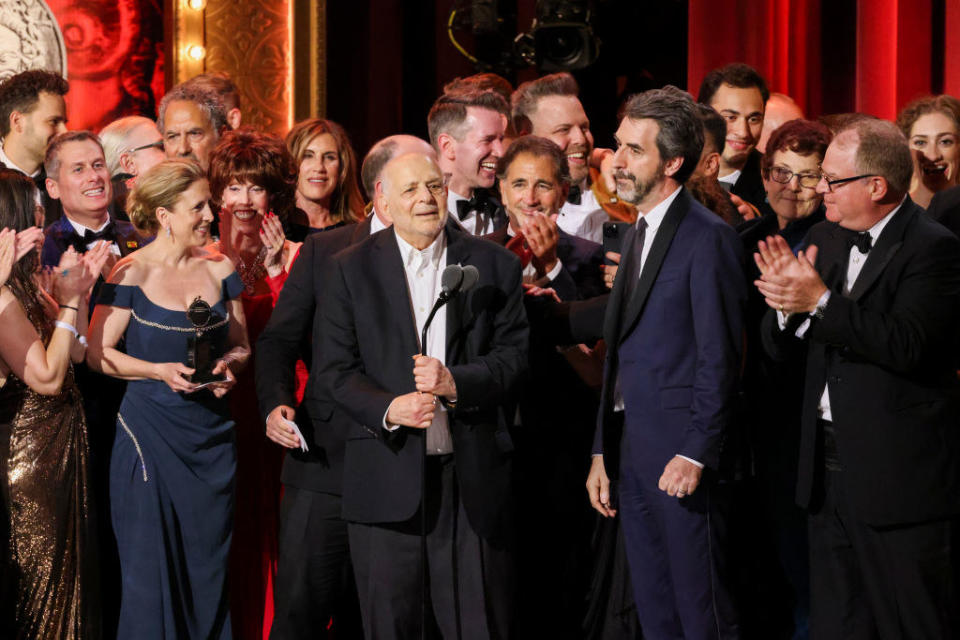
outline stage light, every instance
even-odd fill
[[[197,11],[201,11],[205,9],[206,4],[206,0],[188,0],[187,5],[192,9]]]
[[[590,65],[596,60],[599,53],[599,41],[594,34],[590,23],[591,17],[587,2],[583,0],[542,0],[537,3],[535,24],[532,32],[538,67],[543,71],[557,71],[582,69]]]
[[[186,52],[188,57],[196,61],[202,60],[205,56],[206,52],[204,47],[199,45],[189,45]]]

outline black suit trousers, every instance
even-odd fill
[[[354,581],[349,555],[347,523],[341,519],[341,496],[285,485],[281,503],[278,566],[274,592],[274,618],[270,635],[270,640],[303,640],[326,637],[323,632],[333,618],[332,630],[338,640],[357,640],[363,637]]]
[[[426,562],[427,568],[426,633],[421,635],[423,581],[421,545],[421,515],[419,511],[407,522],[378,525],[349,523],[350,552],[355,569],[360,606],[366,639],[377,640],[435,638],[439,637],[466,640],[502,640],[510,637],[514,599],[513,556],[510,548],[494,545],[477,535],[470,524],[460,499],[453,456],[427,456],[426,461]]]
[[[957,617],[960,610],[955,569],[952,564],[956,519],[947,519],[898,526],[874,527],[856,518],[843,488],[843,471],[827,471],[823,483],[822,504],[809,515],[809,534],[811,577],[811,605],[810,636],[812,640],[893,640],[922,639],[937,640],[958,637]]]

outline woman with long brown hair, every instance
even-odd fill
[[[335,122],[319,118],[311,118],[295,124],[286,137],[286,144],[298,170],[296,197],[296,207],[290,221],[290,238],[301,242],[307,235],[335,228],[361,220],[364,215],[364,205],[357,181],[358,163],[348,137],[343,128]]]

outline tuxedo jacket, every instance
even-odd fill
[[[390,433],[382,426],[388,407],[395,397],[415,391],[412,356],[420,351],[403,262],[393,228],[346,249],[332,258],[326,275],[327,288],[321,317],[319,358],[321,380],[339,408],[354,420],[346,441],[342,514],[346,520],[369,523],[395,523],[410,520],[420,507],[424,430],[402,427]],[[446,307],[446,362],[458,389],[456,406],[448,409],[460,495],[470,523],[481,536],[493,539],[508,532],[511,508],[510,473],[511,441],[501,406],[511,402],[527,366],[528,325],[523,305],[519,259],[509,251],[447,225],[447,264],[475,265],[479,272],[479,281],[471,290],[454,298]]]
[[[916,522],[960,514],[960,392],[954,358],[960,321],[960,239],[926,216],[908,197],[880,234],[849,294],[841,295],[849,251],[843,230],[828,221],[811,228],[808,243],[819,248],[815,267],[832,292],[822,318],[813,320],[802,341],[796,337],[796,327],[809,315],[796,313],[782,332],[772,311],[764,318],[764,343],[773,357],[785,357],[792,349],[805,348],[807,352],[796,501],[803,507],[810,506],[821,465],[817,424],[819,399],[828,380],[830,407],[840,461],[844,494],[860,519],[877,526]]]
[[[624,236],[623,246],[632,248],[625,252],[606,308],[604,331],[607,353],[594,453],[603,453],[607,473],[615,478],[620,465],[621,421],[614,417],[614,390],[618,383],[625,405],[625,426],[636,439],[633,450],[640,458],[621,463],[660,469],[677,453],[717,469],[737,387],[741,359],[746,292],[741,241],[733,229],[682,189],[667,211],[654,239],[633,296],[627,297],[626,280],[631,278],[635,225]]]
[[[566,301],[590,298],[607,293],[603,281],[603,250],[600,244],[571,235],[561,229],[558,229],[557,255],[562,265],[560,272],[549,284],[561,299]],[[507,225],[485,236],[485,238],[504,246],[510,241]]]
[[[342,489],[343,452],[350,419],[342,412],[337,410],[333,399],[319,381],[318,369],[310,361],[316,361],[313,337],[319,335],[320,311],[323,307],[327,286],[321,275],[334,254],[370,236],[370,217],[358,223],[307,236],[291,269],[268,323],[256,343],[255,376],[259,407],[264,417],[280,404],[296,408],[296,388],[295,369],[298,359],[304,359],[310,374],[296,419],[308,446],[307,453],[297,449],[288,450],[285,455],[281,479],[284,484],[304,489],[339,495]]]
[[[749,154],[746,162],[737,181],[731,189],[730,192],[759,208],[766,202],[766,194],[762,180],[761,169],[762,153],[754,148]]]
[[[949,229],[956,235],[960,236],[960,186],[956,186],[939,192],[934,195],[927,210],[929,216]]]
[[[62,255],[70,246],[74,246],[78,252],[86,252],[86,245],[77,234],[67,218],[63,216],[45,228],[45,238],[42,250],[42,265],[47,266],[57,266]],[[130,222],[113,219],[116,231],[116,242],[122,256],[126,256],[149,242],[141,237]]]

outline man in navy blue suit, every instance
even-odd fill
[[[723,583],[717,484],[720,454],[738,380],[746,293],[741,246],[736,233],[718,217],[696,202],[682,186],[698,163],[704,132],[691,98],[673,86],[636,95],[627,104],[616,135],[617,147],[614,164],[618,196],[638,207],[638,223],[624,236],[623,257],[606,310],[604,336],[608,348],[593,459],[587,485],[592,506],[604,516],[616,515],[608,477],[618,481],[619,507],[639,620],[646,639],[723,639],[739,637],[736,616]]]

